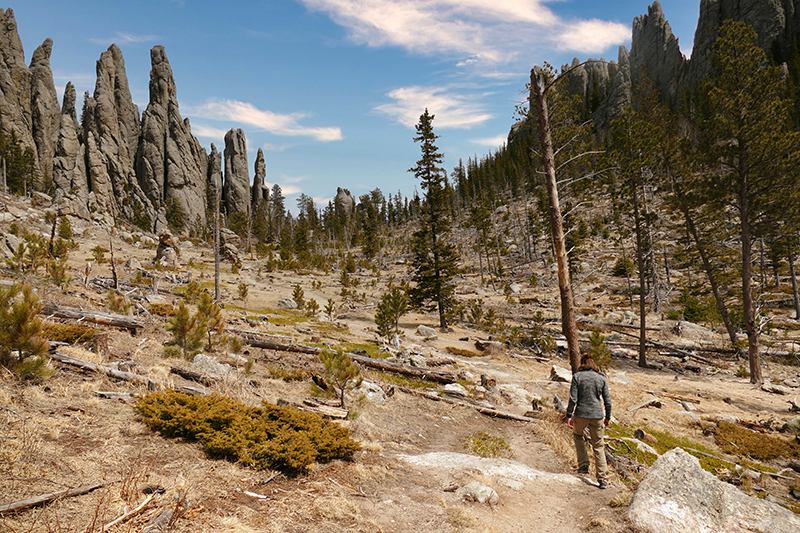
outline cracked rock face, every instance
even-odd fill
[[[167,228],[167,208],[175,210],[189,226],[198,229],[206,225],[206,191],[207,157],[204,150],[192,134],[189,122],[181,118],[178,105],[174,78],[163,46],[155,46],[151,50],[150,102],[142,115],[141,128],[141,137],[136,158],[136,175],[139,184],[154,208],[153,227],[156,232]]]
[[[250,183],[246,147],[246,139],[243,129],[231,129],[225,136],[224,161],[225,171],[224,175],[223,196],[226,211],[228,218],[235,213],[242,213],[250,217]]]
[[[774,503],[748,496],[732,485],[721,481],[701,468],[698,460],[680,448],[676,448],[662,455],[650,468],[647,475],[638,488],[629,508],[629,517],[633,524],[644,531],[655,533],[692,533],[702,531],[757,531],[765,533],[788,533],[800,530],[800,517],[788,510]]]
[[[5,10],[0,9],[0,133],[10,136],[13,132],[20,141],[23,147],[29,147],[36,151],[36,145],[33,138],[33,130],[31,106],[31,82],[32,78],[30,70],[25,64],[23,47],[17,31],[17,25],[12,8]]]
[[[80,128],[76,116],[76,90],[70,81],[66,86],[52,168],[55,190],[55,202],[63,213],[75,215],[85,219],[89,219],[89,213],[87,205],[89,192],[86,178],[85,155],[85,146],[80,142],[79,135]]]
[[[31,79],[31,109],[32,131],[37,150],[40,172],[40,181],[53,176],[53,162],[59,131],[61,112],[53,79],[53,75],[50,65],[50,59],[53,43],[52,39],[48,38],[36,50],[33,55],[30,67]]]

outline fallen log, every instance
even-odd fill
[[[148,377],[128,372],[121,371],[101,365],[71,357],[66,355],[57,352],[49,354],[50,358],[71,366],[74,366],[82,370],[104,374],[117,379],[144,385],[151,391],[155,391],[167,388],[166,385]],[[190,395],[206,395],[211,392],[203,388],[188,386],[170,386],[171,389]]]
[[[135,334],[137,329],[143,328],[144,324],[140,321],[132,317],[128,316],[89,310],[58,305],[50,302],[45,302],[40,315],[69,319],[123,328],[129,330]]]
[[[180,376],[186,379],[200,383],[207,386],[211,386],[219,382],[219,379],[201,373],[187,368],[176,366],[171,366],[170,371],[172,373]]]
[[[477,405],[441,396],[424,391],[404,387],[400,386],[396,386],[397,389],[408,394],[419,396],[436,401],[441,401],[449,404],[472,408],[483,414],[497,418],[507,419],[516,421],[531,422],[535,420],[534,418],[523,416],[489,407]]]
[[[455,383],[457,379],[453,374],[439,370],[423,369],[377,359],[373,359],[367,356],[350,353],[346,353],[347,357],[356,362],[365,366],[381,370],[419,378],[445,384]]]
[[[17,512],[33,507],[45,504],[60,498],[67,498],[85,494],[110,484],[119,482],[117,480],[88,485],[86,485],[70,489],[66,489],[33,497],[2,505],[0,505],[0,515]]]
[[[651,407],[661,408],[662,406],[660,399],[656,398],[652,398],[650,399],[635,405],[628,408],[628,411],[631,412],[637,410],[641,408],[648,407],[653,406]]]
[[[50,358],[58,361],[62,363],[77,367],[83,370],[105,374],[111,377],[145,385],[150,390],[159,390],[160,384],[156,381],[150,378],[129,372],[121,371],[94,363],[78,359],[58,352],[50,353]]]
[[[108,399],[121,400],[128,403],[135,403],[136,399],[133,394],[129,393],[112,391],[95,391],[95,395]]]

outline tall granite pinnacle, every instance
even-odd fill
[[[142,116],[141,127],[141,137],[136,158],[136,175],[139,183],[155,209],[152,219],[154,232],[167,228],[168,207],[172,212],[170,218],[174,221],[174,215],[180,214],[190,227],[200,230],[206,223],[206,154],[192,134],[189,122],[182,119],[179,110],[175,81],[163,46],[156,46],[151,49],[150,101]]]

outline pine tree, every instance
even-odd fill
[[[202,318],[206,325],[208,339],[207,350],[212,351],[213,349],[212,334],[219,338],[223,335],[225,324],[222,314],[221,308],[216,304],[210,294],[203,292],[200,297],[197,308],[197,312]]]
[[[323,364],[328,378],[333,385],[340,390],[340,404],[344,408],[344,396],[347,388],[357,386],[361,383],[361,379],[355,379],[360,377],[360,367],[340,350],[336,351],[329,350],[325,350],[320,353],[319,357]]]
[[[770,225],[784,219],[796,205],[796,181],[791,169],[800,151],[800,137],[793,131],[788,101],[785,97],[786,85],[778,67],[766,66],[766,53],[755,44],[756,34],[752,28],[742,22],[726,21],[721,28],[712,59],[715,72],[701,89],[702,116],[700,126],[702,138],[701,150],[707,157],[707,171],[697,184],[706,202],[717,207],[717,214],[724,216],[732,206],[739,222],[742,303],[748,343],[751,383],[762,383],[759,347],[760,326],[757,322],[756,302],[752,281],[753,244],[758,237],[764,235]]]
[[[165,329],[173,334],[173,338],[168,344],[178,346],[182,351],[184,358],[189,359],[201,348],[203,340],[206,334],[206,324],[200,313],[191,314],[182,300],[175,315],[167,320]]]
[[[50,348],[47,342],[41,335],[42,327],[41,321],[37,316],[42,307],[30,286],[13,284],[7,287],[0,288],[0,365],[14,371],[23,378],[39,377],[46,362],[45,356]],[[22,298],[15,300],[21,291]]]
[[[413,140],[421,144],[421,159],[409,170],[420,180],[425,199],[420,218],[420,227],[412,236],[411,249],[413,254],[412,269],[412,280],[416,285],[409,291],[411,306],[426,310],[438,309],[440,328],[447,328],[447,316],[455,307],[455,288],[453,279],[459,270],[457,263],[458,257],[454,244],[450,242],[451,232],[447,195],[448,191],[446,172],[441,166],[444,157],[440,152],[435,142],[438,137],[433,130],[432,122],[434,118],[426,109],[416,127],[417,136]]]
[[[375,321],[378,328],[378,333],[382,336],[387,337],[398,331],[399,320],[407,311],[407,298],[403,290],[397,287],[392,287],[389,291],[383,295],[380,302],[377,307],[377,311],[375,317]]]

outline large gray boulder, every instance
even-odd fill
[[[224,175],[223,196],[226,213],[228,217],[236,213],[242,213],[248,217],[250,216],[250,180],[247,160],[246,139],[243,129],[231,129],[225,134],[224,163],[225,171]]]
[[[677,448],[662,455],[653,465],[637,490],[629,509],[629,518],[634,525],[646,532],[657,533],[738,532],[783,533],[794,533],[800,530],[800,517],[776,504],[748,496],[735,487],[719,480],[701,468],[697,459],[681,449]]]
[[[76,90],[70,81],[65,88],[61,117],[52,168],[52,175],[55,188],[55,195],[54,200],[61,213],[74,215],[88,220],[90,215],[87,205],[89,190],[86,176],[85,155],[85,148],[79,138],[79,126],[76,115]]]
[[[167,228],[166,208],[182,213],[186,228],[200,230],[206,226],[206,196],[207,156],[197,140],[192,134],[188,120],[183,120],[180,114],[174,77],[163,46],[156,46],[151,49],[150,101],[142,116],[141,137],[136,158],[136,176],[156,211],[154,219],[154,230],[159,231]]]
[[[40,165],[39,180],[52,176],[53,159],[59,132],[59,127],[61,112],[50,66],[50,59],[53,43],[52,39],[48,38],[35,50],[30,64],[31,80],[31,97],[32,131]]]

